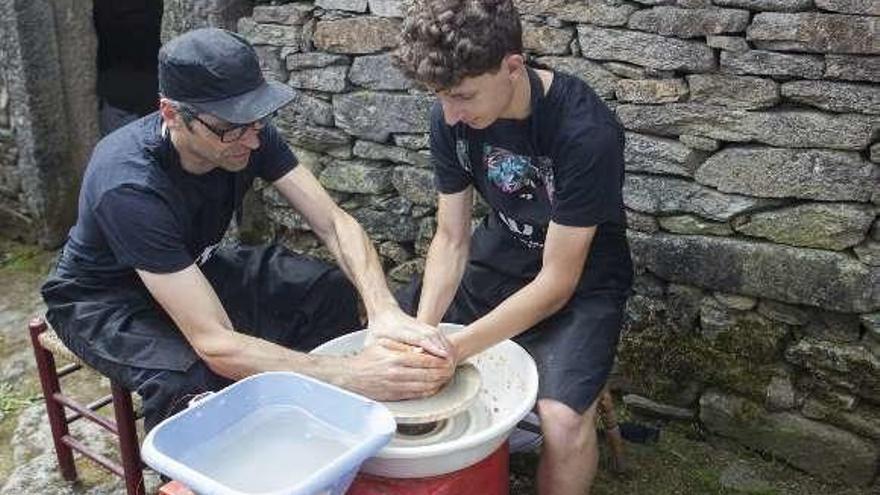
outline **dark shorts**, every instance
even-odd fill
[[[185,407],[189,398],[205,391],[218,390],[232,382],[211,371],[197,356],[176,326],[138,282],[111,287],[73,275],[59,268],[43,286],[42,292],[48,308],[47,319],[67,346],[89,365],[131,390],[135,390],[143,397],[145,426],[148,430],[169,415]],[[279,246],[245,247],[241,245],[218,248],[200,268],[216,292],[236,330],[298,351],[308,351],[326,341],[360,328],[357,293],[343,273],[331,265],[313,258],[293,253]]]
[[[625,287],[618,290],[607,289],[585,292],[580,291],[559,311],[513,339],[527,350],[536,361],[539,375],[538,399],[552,399],[567,405],[580,414],[584,413],[597,398],[610,374],[620,333],[625,303],[629,290]],[[524,285],[524,281],[511,279],[482,266],[470,263],[452,303],[444,316],[443,322],[468,324],[485,315],[506,298]],[[417,308],[422,282],[417,279],[397,293],[398,300],[405,311],[414,314]]]

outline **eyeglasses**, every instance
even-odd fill
[[[274,112],[253,122],[236,125],[226,128],[220,128],[215,125],[211,124],[194,114],[189,115],[194,119],[201,123],[224,143],[230,143],[240,140],[248,130],[252,128],[258,131],[270,123],[278,112]]]

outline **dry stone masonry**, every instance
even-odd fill
[[[0,120],[0,226],[8,236],[38,241],[45,247],[56,247],[63,242],[75,217],[79,178],[98,137],[97,104],[95,89],[97,68],[94,62],[97,44],[91,2],[41,1],[29,2],[0,2],[0,78],[3,84],[0,93]]]
[[[650,404],[655,411],[694,411],[709,430],[775,456],[825,479],[856,485],[876,484],[880,447],[880,91],[880,2],[873,0],[518,0],[528,55],[533,61],[580,76],[615,110],[627,131],[625,201],[637,274],[618,371],[633,403]],[[251,17],[240,18],[237,29],[257,45],[267,75],[297,89],[296,101],[277,120],[303,162],[370,233],[393,280],[401,284],[418,272],[434,228],[435,197],[426,134],[433,97],[408,82],[390,63],[404,5],[398,0],[320,0],[256,6]],[[262,199],[276,236],[295,246],[327,256],[303,222],[266,188]],[[477,202],[474,215],[484,214],[486,208]]]
[[[18,154],[10,117],[9,96],[5,74],[0,74],[0,98],[0,227],[6,232],[11,232],[19,229],[21,224],[29,224],[29,218],[20,211],[24,201],[21,180],[17,164]]]

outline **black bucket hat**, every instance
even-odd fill
[[[201,112],[212,114],[230,123],[243,124],[253,122],[274,112],[291,101],[295,93],[291,87],[275,81],[266,81],[260,68],[258,56],[249,42],[240,35],[219,28],[203,28],[187,32],[171,40],[161,48],[158,58],[159,88],[162,96],[191,105]]]

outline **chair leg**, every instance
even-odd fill
[[[624,447],[623,440],[618,422],[613,398],[611,394],[610,390],[606,384],[600,394],[599,403],[600,412],[605,426],[606,438],[608,442],[610,454],[610,470],[617,474],[624,474],[627,470],[627,466],[623,451]]]
[[[50,352],[43,348],[38,339],[39,335],[47,329],[47,323],[40,318],[36,318],[29,323],[29,330],[42,390],[49,420],[54,445],[59,465],[63,478],[69,481],[77,480],[77,474],[72,449],[61,440],[69,434],[64,408],[54,399],[54,395],[60,393],[60,384],[56,370],[54,358]]]
[[[124,473],[127,495],[144,495],[145,493],[141,460],[139,452],[139,447],[135,423],[135,415],[130,392],[121,386],[113,382],[111,386],[115,419],[118,427],[120,455]]]

